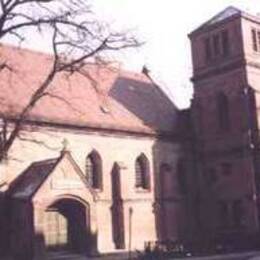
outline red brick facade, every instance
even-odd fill
[[[239,239],[243,235],[247,235],[259,232],[259,201],[258,197],[259,167],[258,106],[260,84],[259,71],[260,52],[254,44],[259,44],[260,36],[258,32],[260,28],[260,19],[244,13],[234,8],[230,7],[196,30],[189,35],[192,47],[194,95],[192,102],[192,117],[195,130],[196,153],[198,161],[197,168],[199,183],[198,191],[199,209],[199,223],[206,236],[221,237]]]

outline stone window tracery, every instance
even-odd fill
[[[205,59],[207,62],[211,62],[227,57],[230,53],[229,35],[227,30],[222,30],[224,31],[218,32],[204,39],[204,43]]]
[[[255,52],[260,52],[260,30],[258,30],[254,28],[251,29],[252,39],[252,47]]]
[[[86,173],[86,177],[91,186],[92,187],[96,189],[102,189],[102,163],[100,155],[95,151],[94,151],[88,155],[86,159],[85,169]]]
[[[149,162],[145,155],[144,154],[140,154],[142,155],[138,156],[135,162],[135,173],[136,181],[135,186],[136,188],[149,189],[150,187],[150,177]]]

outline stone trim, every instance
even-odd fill
[[[153,198],[135,198],[129,199],[131,198],[123,199],[122,197],[122,202],[125,203],[131,203],[135,202],[133,203],[140,202],[153,202]],[[97,203],[112,204],[112,200],[102,199],[100,199],[95,202]]]
[[[247,66],[255,68],[260,69],[260,64],[259,62],[247,61],[244,57],[236,60],[235,60],[228,64],[220,66],[216,66],[211,69],[207,69],[205,72],[201,73],[196,73],[199,75],[193,75],[195,76],[191,77],[191,81],[195,84],[199,81],[207,78],[213,76],[220,75],[239,68],[245,66]]]
[[[204,72],[200,73],[197,72],[197,75],[193,75],[195,76],[191,77],[191,81],[195,84],[196,83],[200,80],[202,80],[212,76],[220,75],[239,68],[248,64],[248,65],[252,65],[248,63],[247,63],[244,58],[239,58],[227,64],[218,66],[218,65],[211,67],[213,68],[208,69]],[[197,87],[199,86],[194,86]],[[259,65],[260,67],[260,64]]]
[[[180,142],[186,139],[185,137],[174,133],[160,131],[156,132],[152,132],[147,131],[147,132],[141,130],[121,129],[105,128],[98,126],[92,126],[88,125],[84,126],[68,124],[50,122],[44,121],[26,120],[23,126],[25,131],[27,127],[42,127],[47,128],[51,131],[57,131],[57,128],[70,132],[72,130],[76,133],[82,134],[82,131],[87,131],[91,134],[95,134],[97,133],[101,136],[129,137],[149,138],[153,139],[158,140],[158,139],[163,140],[170,142]],[[5,118],[6,121],[12,123],[16,121],[16,119],[11,117],[7,118],[3,115],[0,115],[0,117]]]

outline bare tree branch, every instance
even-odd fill
[[[46,33],[49,35],[53,55],[52,64],[49,71],[32,95],[28,98],[28,102],[17,116],[11,131],[5,136],[0,155],[0,161],[7,155],[14,141],[18,137],[24,123],[28,117],[31,111],[40,100],[45,97],[54,98],[66,103],[66,105],[70,105],[70,101],[54,94],[49,91],[51,84],[59,73],[66,72],[66,78],[75,73],[79,73],[89,79],[96,92],[99,93],[97,81],[86,71],[86,65],[89,59],[95,58],[101,61],[106,53],[141,46],[140,42],[128,32],[113,32],[107,24],[98,20],[87,0],[65,0],[61,1],[55,0],[0,0],[0,41],[8,36],[13,36],[18,39],[20,43],[28,39],[24,34],[25,30],[35,29],[39,34]],[[16,72],[8,65],[8,61],[2,61],[0,65],[0,72],[7,68],[14,73]],[[71,107],[75,112],[80,113],[77,109]]]

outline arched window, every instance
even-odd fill
[[[219,93],[217,97],[217,104],[218,122],[220,130],[229,130],[230,126],[230,111],[228,99],[226,95],[222,93]]]
[[[187,192],[187,180],[186,171],[184,163],[184,160],[182,159],[180,159],[177,165],[177,175],[178,185],[181,193],[184,194]]]
[[[171,166],[167,163],[162,163],[160,164],[159,177],[159,194],[160,198],[162,198],[166,197],[171,193],[173,189],[172,188],[173,181],[172,174]]]
[[[92,187],[96,189],[102,189],[102,163],[100,155],[95,151],[93,151],[88,156],[87,155],[85,168],[86,172],[86,177]]]
[[[241,227],[243,224],[243,216],[244,214],[242,201],[240,200],[235,200],[233,203],[232,207],[233,221],[233,225],[236,227]]]
[[[121,174],[119,164],[115,163],[112,169],[111,175],[112,181],[112,205],[111,209],[112,217],[112,230],[113,240],[115,247],[115,249],[125,249],[125,244],[124,213],[124,207],[122,198],[121,193]]]
[[[194,115],[196,119],[196,126],[195,124],[196,128],[195,128],[197,132],[198,133],[202,133],[202,132],[204,129],[203,114],[203,110],[202,101],[200,100],[195,104],[194,105],[194,111],[195,111]]]
[[[149,162],[147,158],[144,154],[140,154],[142,155],[138,156],[135,162],[135,169],[136,181],[136,185],[135,183],[136,188],[149,189],[150,187],[150,175]]]
[[[228,203],[225,201],[219,201],[218,204],[218,210],[219,220],[219,224],[220,228],[225,228],[229,226],[230,226],[229,220]]]

